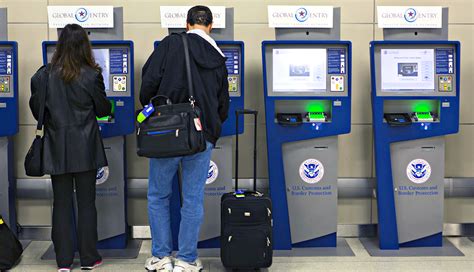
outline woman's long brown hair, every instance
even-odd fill
[[[51,62],[54,68],[58,68],[61,76],[64,81],[68,83],[78,78],[81,73],[81,67],[88,66],[100,71],[102,70],[96,63],[92,53],[92,48],[87,34],[83,28],[76,24],[68,24],[62,31],[58,40],[57,46]]]

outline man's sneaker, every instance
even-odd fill
[[[70,266],[69,268],[58,268],[58,272],[70,272],[71,270]]]
[[[150,271],[165,272],[172,272],[173,270],[173,263],[171,258],[169,257],[157,258],[159,257],[152,257],[147,259],[145,265],[146,270]]]
[[[190,263],[177,259],[174,266],[173,272],[198,272],[202,271],[203,267],[202,262],[198,259],[192,263]]]
[[[98,260],[100,261],[96,261],[92,266],[81,266],[81,270],[92,270],[98,267],[103,264],[103,261],[102,260]]]

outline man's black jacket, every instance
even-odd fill
[[[227,119],[229,106],[228,79],[227,80],[228,73],[225,63],[226,59],[209,43],[197,34],[188,34],[188,40],[191,63],[191,70],[194,88],[194,93],[197,106],[201,109],[202,115],[201,121],[204,129],[206,140],[215,144],[219,137],[221,132],[221,125]],[[151,98],[159,94],[169,97],[173,103],[184,103],[189,101],[189,95],[185,64],[184,49],[181,35],[173,34],[165,38],[154,51],[145,64],[142,71],[142,82],[140,94],[140,101],[143,106],[149,104]]]

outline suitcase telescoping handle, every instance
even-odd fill
[[[238,189],[238,177],[239,161],[238,163],[239,155],[239,137],[238,133],[239,129],[239,115],[254,115],[254,139],[253,162],[253,191],[257,193],[257,121],[258,111],[254,110],[246,109],[240,109],[235,111],[236,117],[236,141],[235,164],[235,191],[239,190]]]

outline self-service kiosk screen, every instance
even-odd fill
[[[130,47],[119,44],[104,45],[100,44],[96,45],[93,44],[93,54],[95,61],[102,69],[102,73],[106,92],[108,97],[131,97],[130,65],[131,61],[130,56]],[[55,52],[56,45],[52,43],[47,45],[46,50],[47,61],[50,62]]]
[[[102,74],[104,79],[108,79],[110,75],[110,56],[109,49],[93,49],[93,54],[96,62],[102,69]],[[105,88],[106,92],[110,90],[110,84],[109,80],[104,80]]]
[[[374,56],[376,88],[377,94],[381,96],[456,96],[456,46],[453,44],[420,43],[408,44],[375,43],[374,46]]]
[[[312,96],[316,97],[337,96],[343,97],[348,96],[350,87],[350,75],[349,66],[350,44],[346,42],[327,43],[308,43],[282,42],[276,41],[263,44],[264,54],[265,80],[268,96]]]
[[[273,49],[273,92],[326,92],[327,57],[326,49],[318,48],[308,49]]]
[[[5,96],[10,97],[12,94],[12,90],[13,82],[12,78],[13,72],[13,57],[12,50],[9,48],[1,48],[0,46],[0,97],[4,97]]]
[[[113,92],[114,94],[127,92],[128,86],[127,82],[128,66],[129,61],[128,58],[128,50],[125,48],[94,48],[93,52],[96,63],[102,68],[102,74],[104,79],[105,89],[106,92]],[[111,74],[113,76],[111,79]]]
[[[394,91],[413,90],[422,90],[428,92],[433,92],[435,89],[434,71],[435,63],[435,56],[434,49],[381,49],[381,68],[382,90],[387,91],[396,90]]]

